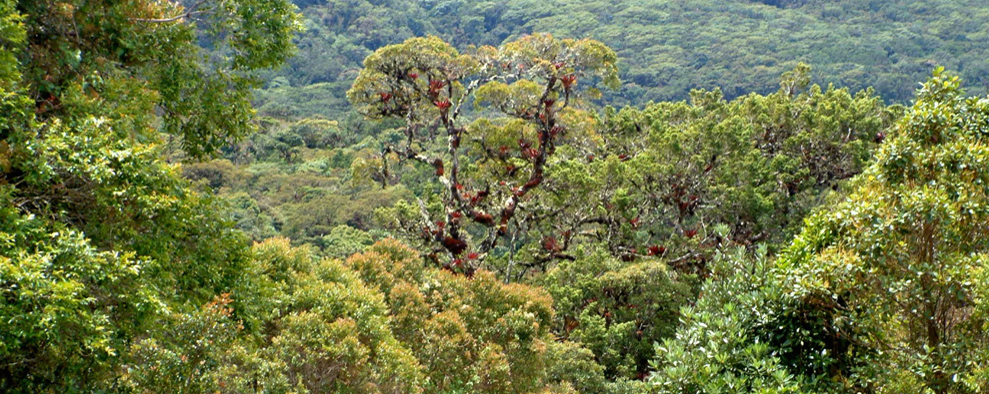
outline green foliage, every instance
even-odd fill
[[[0,345],[0,391],[17,393],[105,392],[120,389],[133,343],[162,333],[155,324],[185,313],[235,286],[250,254],[246,240],[224,220],[218,200],[194,190],[165,159],[161,130],[184,136],[187,153],[195,156],[215,150],[217,141],[246,133],[251,110],[245,97],[258,68],[274,66],[290,54],[291,4],[281,1],[206,2],[211,23],[231,34],[215,35],[209,49],[202,48],[188,17],[202,13],[190,11],[174,21],[152,21],[181,12],[171,3],[135,1],[0,1],[0,218],[0,321],[4,321]],[[185,107],[200,98],[235,111],[237,127],[214,129],[217,119],[230,115],[213,106]]]
[[[249,102],[251,91],[259,82],[257,71],[281,64],[292,54],[291,35],[298,28],[293,5],[283,0],[212,0],[201,2],[187,10],[173,3],[151,3],[140,0],[88,2],[57,2],[44,0],[19,2],[26,17],[30,50],[20,57],[31,65],[25,74],[30,83],[31,96],[37,100],[41,119],[71,114],[72,107],[62,105],[66,94],[74,89],[91,96],[105,96],[112,81],[134,79],[133,90],[115,92],[157,106],[166,115],[160,117],[162,130],[182,138],[183,149],[194,158],[213,153],[230,138],[241,138],[253,130],[249,120],[254,113]],[[146,123],[154,114],[146,112],[141,115]],[[78,26],[88,27],[81,34]]]
[[[532,269],[545,272],[558,260],[573,259],[572,249],[579,245],[605,245],[613,257],[625,260],[659,256],[679,272],[700,273],[717,248],[724,244],[769,245],[772,254],[797,231],[802,219],[845,182],[862,171],[873,149],[881,142],[901,110],[898,106],[888,107],[870,90],[854,93],[832,87],[806,86],[809,69],[805,65],[783,76],[780,90],[768,96],[753,94],[727,102],[720,91],[694,91],[691,102],[655,103],[641,109],[605,110],[604,119],[586,111],[560,111],[558,115],[568,134],[552,145],[553,155],[540,164],[544,174],[522,172],[529,163],[514,154],[514,146],[525,146],[527,138],[537,138],[524,120],[478,118],[467,128],[474,144],[457,172],[459,183],[441,173],[450,170],[432,160],[439,181],[415,192],[424,204],[403,204],[379,212],[379,219],[390,229],[426,241],[425,245],[465,228],[458,236],[478,252],[486,267],[511,280],[520,280]],[[510,85],[495,81],[479,88],[476,100],[506,111],[525,112],[540,93],[538,86],[524,79]],[[508,217],[494,214],[486,223],[499,229],[496,235],[478,239],[479,227],[489,215],[487,200],[510,206],[512,195],[502,195],[504,187],[525,194],[516,201],[522,209]],[[354,176],[374,177],[383,173],[369,170],[402,158],[396,153],[362,161]],[[426,170],[413,172],[399,168],[403,182],[421,181]],[[443,249],[433,248],[432,254],[444,253]]]
[[[577,342],[591,350],[609,378],[619,377],[636,378],[645,374],[648,360],[653,357],[653,343],[671,336],[678,324],[680,308],[692,297],[689,284],[677,281],[660,261],[652,259],[629,263],[618,261],[603,251],[598,252],[579,250],[575,253],[581,256],[574,261],[562,261],[539,281],[553,297],[556,314],[554,329],[560,337]]]
[[[15,10],[16,3],[11,0],[0,1],[0,115],[1,134],[11,133],[15,127],[25,127],[30,118],[30,99],[20,92],[21,86],[21,71],[18,66],[17,57],[26,44],[26,31],[23,24],[23,16]],[[0,152],[0,168],[6,169],[9,165],[9,158],[4,154],[8,146],[3,146]]]
[[[847,89],[806,87],[808,67],[801,67],[783,76],[780,90],[768,96],[751,94],[729,102],[724,100],[721,91],[693,91],[690,103],[655,103],[641,110],[628,108],[616,113],[608,111],[604,148],[597,151],[597,160],[588,164],[583,174],[569,176],[577,189],[568,194],[584,196],[571,219],[574,233],[584,221],[607,223],[603,230],[615,255],[637,251],[668,255],[676,267],[700,265],[711,254],[706,250],[726,239],[744,245],[764,243],[774,246],[787,241],[808,211],[824,202],[829,192],[839,189],[842,181],[861,172],[877,142],[881,141],[900,110],[896,107],[887,108],[871,89],[852,94]],[[572,207],[576,200],[569,198],[560,202]]]
[[[278,235],[290,237],[298,244],[307,243],[320,249],[323,255],[344,258],[383,238],[383,233],[372,231],[373,213],[376,208],[393,205],[398,199],[410,197],[409,191],[401,187],[382,190],[352,177],[353,168],[359,166],[365,151],[355,136],[342,134],[340,123],[316,118],[287,122],[269,118],[261,118],[259,133],[244,141],[225,149],[225,159],[181,165],[184,177],[201,182],[229,203],[233,221],[256,242]]]
[[[762,328],[772,331],[774,318],[772,311],[778,308],[780,290],[770,274],[772,267],[763,250],[753,258],[741,250],[716,256],[711,266],[711,276],[701,288],[701,296],[695,305],[682,308],[682,324],[674,335],[656,344],[656,359],[651,362],[654,372],[648,381],[659,393],[719,393],[723,392],[796,393],[805,392],[798,380],[775,355],[775,350],[767,341],[767,334]]]
[[[595,361],[594,353],[584,347],[570,341],[548,343],[547,350],[550,358],[554,361],[548,368],[547,372],[549,380],[564,382],[577,392],[586,393],[598,393],[605,392],[608,383],[604,376],[604,368]]]
[[[590,37],[614,49],[621,60],[622,89],[607,98],[614,105],[643,105],[651,101],[685,100],[692,90],[722,88],[728,100],[754,92],[766,94],[775,90],[778,76],[804,61],[817,67],[810,79],[825,86],[830,83],[857,91],[872,85],[884,99],[896,102],[910,101],[915,82],[924,79],[937,64],[958,71],[980,92],[984,91],[989,71],[983,59],[987,57],[986,35],[989,12],[984,1],[908,0],[881,1],[865,0],[752,0],[634,1],[516,0],[499,2],[478,0],[431,1],[297,0],[307,30],[299,37],[300,54],[276,75],[292,86],[270,84],[260,97],[259,104],[295,107],[299,116],[323,115],[334,119],[348,110],[341,98],[364,58],[383,46],[400,43],[412,37],[436,35],[462,51],[472,45],[500,45],[533,32],[546,32],[562,37]],[[311,97],[318,94],[322,107],[289,97]]]
[[[217,392],[228,384],[223,382],[222,374],[234,368],[232,355],[239,350],[235,341],[242,328],[232,316],[231,300],[227,295],[223,295],[193,313],[169,315],[162,330],[156,330],[154,337],[141,339],[129,349],[133,363],[121,380],[123,386],[133,393],[150,393],[165,390],[176,393],[194,393]]]
[[[976,393],[984,391],[987,337],[984,303],[986,195],[984,139],[989,112],[986,99],[962,97],[959,79],[938,71],[918,92],[918,99],[881,146],[874,161],[852,184],[853,190],[846,199],[814,214],[792,244],[772,266],[760,257],[752,264],[741,255],[713,265],[713,278],[705,285],[696,307],[683,309],[684,321],[676,336],[657,347],[656,373],[650,379],[663,392],[763,391],[768,392],[899,392],[914,390],[931,393]]]
[[[388,310],[383,298],[373,288],[363,285],[359,278],[338,261],[324,260],[315,265],[312,272],[300,272],[299,285],[289,297],[291,312],[281,319],[280,332],[271,339],[273,350],[279,358],[285,360],[290,380],[316,392],[333,392],[369,389],[375,386],[383,392],[418,392],[417,387],[421,379],[416,361],[391,333],[388,326]]]
[[[342,258],[361,252],[375,242],[375,234],[367,232],[344,225],[340,225],[333,228],[328,235],[324,236],[319,243],[319,245],[327,256]]]
[[[942,62],[983,83],[986,7],[973,1],[778,0],[665,2],[537,1],[299,1],[304,19],[287,0],[214,0],[171,2],[140,0],[0,0],[0,391],[15,393],[698,393],[907,392],[976,394],[989,391],[989,285],[987,147],[989,99],[963,97],[959,80],[938,69],[906,113],[876,96],[903,102],[912,76]],[[534,30],[601,39],[562,39]],[[836,81],[851,88],[811,85],[813,81]],[[255,119],[251,98],[268,117]]]
[[[292,249],[287,239],[274,239],[254,246],[255,257],[242,284],[234,290],[244,298],[237,301],[224,294],[199,311],[176,316],[168,329],[155,331],[153,337],[139,341],[131,350],[135,361],[123,378],[133,392],[222,393],[238,393],[247,390],[277,393],[370,392],[393,393],[417,393],[423,379],[416,361],[391,333],[388,326],[387,309],[380,294],[366,286],[338,260],[313,261],[310,249]]]
[[[582,387],[604,387],[603,374],[586,351],[572,345],[557,345],[548,332],[553,311],[549,297],[538,289],[520,285],[504,285],[485,272],[470,279],[423,265],[416,252],[394,241],[384,241],[347,260],[314,260],[311,248],[293,248],[287,239],[277,238],[254,245],[254,256],[242,283],[231,293],[242,298],[223,295],[198,311],[175,316],[168,329],[154,331],[154,336],[140,341],[130,348],[134,358],[122,380],[134,392],[148,392],[148,388],[186,393],[213,392],[234,393],[247,388],[276,393],[304,392],[457,393],[539,392],[572,384]],[[587,372],[551,369],[559,360],[573,360]],[[597,378],[596,386],[588,386],[583,377]]]
[[[386,241],[376,245],[363,254],[352,257],[346,262],[368,285],[381,291],[392,313],[392,324],[396,337],[408,346],[424,368],[428,381],[427,392],[474,392],[479,393],[534,392],[544,385],[548,360],[547,343],[552,341],[548,331],[553,314],[551,300],[544,292],[527,286],[502,284],[489,273],[481,272],[471,279],[433,268],[424,268],[417,252],[392,241]]]
[[[922,387],[932,393],[964,393],[984,391],[985,348],[989,343],[983,306],[986,260],[987,183],[983,169],[988,156],[984,141],[989,120],[989,100],[977,98],[965,99],[959,88],[959,79],[939,71],[919,90],[917,102],[900,122],[891,140],[880,149],[873,164],[856,183],[856,191],[844,202],[812,218],[779,264],[788,295],[806,315],[822,317],[807,322],[812,329],[822,331],[831,337],[852,336],[846,353],[857,357],[847,359],[834,355],[850,373],[840,380],[848,389],[873,387],[893,391]],[[830,343],[813,343],[806,348],[785,345],[779,351],[799,363],[808,351],[839,351]]]
[[[413,224],[399,219],[397,225],[411,231],[425,247],[432,249],[431,260],[470,274],[494,250],[515,239],[508,234],[521,231],[526,218],[517,216],[530,203],[542,184],[555,182],[546,170],[558,147],[592,138],[583,121],[594,118],[585,97],[594,96],[597,89],[583,86],[597,83],[611,87],[618,86],[616,56],[609,48],[594,40],[557,39],[547,34],[536,34],[496,47],[480,47],[464,55],[437,37],[408,39],[405,43],[383,47],[367,58],[347,97],[357,110],[369,118],[404,121],[403,138],[393,143],[385,142],[379,154],[355,163],[355,174],[366,174],[387,189],[395,173],[390,163],[407,166],[409,162],[431,167],[430,186],[432,213],[420,199],[420,215]],[[462,115],[463,105],[471,103],[485,115],[469,121]]]
[[[10,188],[4,188],[0,221],[0,294],[4,301],[0,307],[0,318],[4,323],[0,329],[0,386],[13,392],[64,392],[68,390],[98,387],[110,377],[117,357],[126,350],[127,339],[147,328],[151,318],[165,306],[159,296],[147,288],[146,272],[150,261],[130,253],[119,253],[99,250],[78,231],[18,212],[9,194]]]

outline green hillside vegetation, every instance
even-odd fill
[[[334,119],[349,108],[343,97],[365,57],[386,44],[396,44],[414,36],[437,35],[462,51],[471,45],[498,45],[535,32],[548,32],[560,37],[591,38],[601,41],[618,52],[623,87],[607,96],[609,104],[620,105],[687,99],[691,90],[720,88],[729,99],[755,92],[766,94],[775,90],[778,76],[802,62],[815,66],[812,81],[826,86],[829,82],[856,91],[871,87],[888,102],[909,102],[918,81],[925,79],[936,65],[955,70],[965,79],[972,93],[985,92],[989,83],[989,67],[984,60],[989,56],[989,5],[980,0],[840,0],[703,0],[681,1],[660,0],[626,1],[516,0],[502,2],[458,0],[387,1],[298,0],[306,29],[296,40],[300,53],[283,69],[273,74],[270,84],[257,97],[262,113],[285,116],[310,116],[317,113]]]
[[[146,0],[0,0],[0,393],[395,393],[663,394],[668,393],[891,393],[976,394],[989,392],[989,233],[989,106],[979,62],[987,5],[962,2],[767,1],[763,2],[573,2],[353,1],[209,0],[175,3]],[[931,64],[948,63],[970,79],[967,93],[960,77]]]

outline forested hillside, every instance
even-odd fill
[[[888,102],[904,103],[912,99],[915,87],[938,65],[960,73],[972,93],[985,92],[989,82],[989,5],[981,0],[704,0],[679,1],[665,0],[623,1],[531,0],[492,1],[470,0],[318,0],[297,0],[307,30],[298,37],[299,52],[286,68],[274,74],[259,102],[262,112],[273,115],[309,116],[317,113],[333,119],[348,108],[343,96],[367,55],[386,44],[395,44],[413,36],[437,35],[462,50],[471,45],[497,45],[533,32],[548,32],[561,37],[596,38],[617,51],[623,88],[607,95],[611,104],[618,105],[685,99],[692,88],[720,88],[729,99],[752,92],[769,93],[775,90],[777,76],[803,62],[815,66],[812,81],[826,86],[829,82],[857,91],[871,86]]]
[[[286,0],[0,0],[0,393],[234,394],[383,393],[683,394],[688,393],[882,393],[989,394],[989,98],[985,95],[986,5],[975,1],[661,1],[617,2],[315,1],[292,4]]]

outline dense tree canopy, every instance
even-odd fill
[[[855,192],[830,212],[813,217],[779,264],[788,294],[807,313],[825,317],[818,328],[830,335],[850,335],[848,353],[857,356],[854,367],[841,383],[849,387],[883,387],[892,391],[922,387],[932,393],[985,392],[988,361],[985,351],[989,341],[985,317],[988,218],[985,164],[988,156],[984,140],[989,129],[989,99],[963,97],[958,78],[939,71],[918,91],[918,99],[891,136],[891,140],[878,151],[874,163],[857,182]],[[820,344],[811,344],[811,349],[786,348],[782,350],[801,356]]]
[[[178,168],[163,160],[163,133],[181,138],[184,151],[193,156],[209,153],[229,138],[248,134],[252,110],[248,99],[259,69],[282,63],[292,50],[289,44],[296,17],[289,2],[203,2],[204,9],[187,12],[168,3],[137,1],[6,1],[0,2],[2,114],[0,118],[0,217],[0,292],[3,296],[0,387],[9,392],[85,392],[112,388],[131,343],[161,318],[207,301],[236,284],[236,275],[247,259],[246,239],[226,225],[217,200],[193,190],[179,175]],[[192,20],[193,12],[230,33],[209,35],[210,50],[202,47]]]
[[[660,257],[684,272],[700,272],[722,239],[750,247],[757,244],[778,245],[787,241],[807,213],[822,202],[843,180],[856,176],[901,109],[887,106],[869,90],[852,94],[846,89],[807,86],[808,68],[803,66],[784,76],[779,91],[768,96],[750,95],[726,102],[720,91],[694,91],[691,102],[650,104],[647,108],[580,112],[530,103],[542,97],[540,92],[515,89],[496,83],[478,90],[479,101],[495,94],[496,110],[509,113],[509,121],[495,112],[475,112],[472,124],[464,130],[470,148],[452,148],[457,141],[451,138],[448,146],[404,143],[422,151],[397,150],[384,143],[384,153],[355,162],[365,178],[374,178],[384,186],[397,181],[419,184],[420,198],[378,212],[384,225],[430,244],[440,243],[428,255],[437,262],[498,270],[507,280],[520,280],[530,269],[547,270],[555,261],[575,259],[571,249],[580,244],[599,244],[620,260]],[[415,170],[396,171],[391,164],[408,158],[426,162]],[[401,129],[410,135],[436,138],[438,133],[414,124]],[[389,108],[381,98],[391,94],[379,92],[371,101]],[[719,226],[727,226],[726,234],[716,232]],[[525,128],[534,120],[534,129]]]
[[[989,98],[965,98],[960,79],[938,68],[906,107],[909,86],[936,63],[949,63],[982,89],[986,6],[973,1],[762,0],[624,1],[298,1],[303,16],[287,0],[0,0],[0,391],[15,393],[737,393],[983,393],[989,391],[987,156]]]
[[[749,273],[745,268],[720,272],[723,276],[704,285],[706,295],[695,309],[684,310],[688,319],[675,338],[658,347],[657,373],[650,380],[666,392],[716,392],[727,387],[776,392],[883,392],[976,393],[986,391],[986,380],[985,257],[986,212],[985,139],[989,117],[986,98],[964,98],[958,78],[939,71],[919,91],[917,100],[876,154],[875,162],[854,182],[854,191],[843,201],[811,217],[793,243],[771,267],[762,261]],[[734,257],[734,264],[745,261],[745,257]]]
[[[597,39],[617,52],[623,88],[607,95],[611,104],[620,105],[687,99],[691,90],[721,88],[728,100],[754,92],[765,94],[773,92],[779,75],[802,62],[814,65],[813,81],[826,86],[829,82],[856,91],[872,86],[885,101],[902,103],[910,100],[917,81],[923,80],[936,64],[959,71],[974,92],[984,92],[989,81],[989,68],[984,61],[988,54],[989,7],[981,0],[840,0],[753,0],[629,1],[523,0],[501,1],[466,0],[406,1],[298,0],[307,29],[297,40],[300,52],[259,97],[262,112],[304,116],[315,114],[334,117],[348,109],[344,94],[365,58],[379,48],[418,36],[437,35],[463,51],[471,45],[500,45],[535,32],[548,32],[560,37]]]

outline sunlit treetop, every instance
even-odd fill
[[[989,270],[989,250],[985,241],[989,234],[989,175],[985,171],[989,158],[986,140],[989,135],[989,99],[964,97],[959,78],[936,70],[932,79],[922,85],[915,103],[876,154],[873,164],[857,179],[855,191],[845,201],[815,215],[779,262],[783,283],[787,284],[788,293],[812,316],[824,316],[810,332],[843,333],[844,337],[826,333],[825,342],[812,345],[832,353],[842,343],[860,358],[842,368],[857,368],[846,383],[851,388],[871,381],[898,391],[923,387],[934,393],[985,391],[988,337],[986,332],[986,274]],[[881,363],[867,358],[867,354],[883,354]],[[822,368],[822,361],[810,362],[805,357],[808,367]],[[837,345],[825,345],[832,338]]]
[[[27,30],[27,50],[19,55],[30,96],[35,100],[39,119],[76,115],[85,110],[65,103],[69,94],[84,94],[108,107],[125,106],[130,101],[151,101],[157,109],[153,114],[131,114],[144,117],[142,125],[179,137],[186,153],[196,158],[209,155],[228,142],[252,132],[251,90],[260,84],[259,71],[281,64],[295,52],[290,38],[300,28],[294,6],[285,0],[201,0],[186,2],[136,0],[114,1],[79,1],[30,0],[17,2]]]
[[[558,146],[589,131],[582,125],[595,114],[581,110],[581,96],[598,97],[594,84],[614,87],[618,85],[616,54],[598,41],[590,40],[561,40],[545,34],[524,37],[497,48],[491,47],[472,48],[464,55],[436,37],[410,39],[401,44],[384,47],[369,57],[347,96],[358,111],[371,118],[394,118],[404,121],[404,144],[386,146],[379,158],[382,167],[380,179],[384,187],[389,181],[388,161],[413,160],[430,166],[443,187],[443,212],[436,218],[423,207],[420,226],[423,238],[437,245],[432,256],[442,253],[449,254],[448,265],[466,267],[468,272],[495,247],[514,225],[516,210],[545,179],[547,159],[555,153]],[[471,124],[463,116],[464,105],[473,102],[475,115]],[[478,226],[469,231],[463,230],[470,222]],[[446,143],[440,147],[443,136]]]

